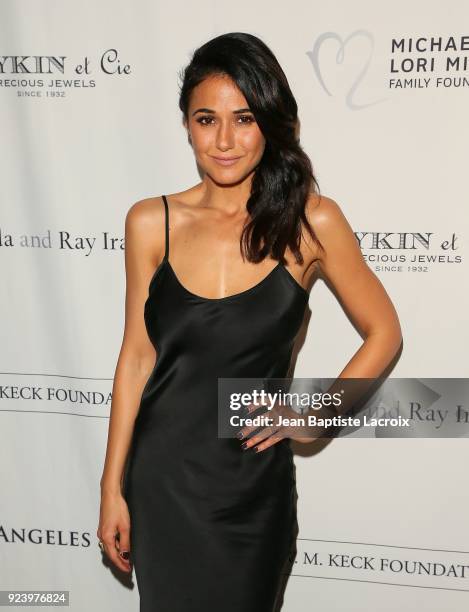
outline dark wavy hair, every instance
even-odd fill
[[[284,252],[287,246],[292,250],[298,263],[303,264],[303,258],[299,248],[302,234],[301,221],[308,230],[314,242],[323,248],[305,216],[305,206],[311,191],[319,194],[319,185],[313,173],[311,161],[300,145],[298,134],[298,107],[286,77],[274,54],[264,42],[252,34],[241,32],[233,32],[220,35],[208,41],[194,51],[189,63],[179,74],[180,81],[179,106],[187,122],[191,91],[210,75],[229,76],[243,94],[266,141],[263,157],[254,171],[250,196],[246,205],[250,218],[241,235],[241,253],[254,263],[262,261],[268,254],[285,264]]]

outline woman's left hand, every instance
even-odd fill
[[[237,436],[241,441],[242,450],[244,450],[254,447],[255,452],[260,452],[272,446],[284,438],[289,438],[302,443],[306,443],[314,441],[321,437],[324,433],[325,427],[308,425],[308,420],[307,416],[296,412],[289,406],[276,403],[272,408],[265,411],[260,416],[264,418],[269,423],[264,426],[253,436],[246,440],[247,437],[255,430],[259,429],[259,425],[247,425],[239,430]],[[252,413],[258,410],[260,406],[252,404],[247,407],[247,414],[246,419],[255,418]]]

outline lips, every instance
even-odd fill
[[[219,164],[225,166],[230,166],[236,163],[240,158],[241,157],[218,157],[212,156],[213,159]]]

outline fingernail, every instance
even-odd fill
[[[248,442],[246,442],[248,441],[244,442],[241,446],[242,449],[245,450],[247,448]]]
[[[127,551],[123,551],[119,553],[125,560],[129,559],[129,552]]]
[[[243,438],[243,434],[242,432],[238,432],[236,435],[236,436],[238,439],[242,439]]]

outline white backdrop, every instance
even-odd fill
[[[398,310],[404,335],[404,350],[393,377],[466,377],[468,336],[467,245],[468,229],[467,162],[469,82],[469,6],[463,2],[340,0],[324,3],[307,0],[214,2],[111,1],[4,0],[0,5],[0,107],[2,116],[0,254],[2,283],[0,415],[2,460],[0,522],[1,589],[68,589],[73,611],[138,611],[136,581],[123,578],[103,561],[95,535],[99,511],[99,485],[105,449],[113,374],[122,339],[124,315],[124,217],[130,205],[142,198],[186,189],[200,180],[177,105],[177,75],[197,46],[223,31],[246,31],[260,36],[274,51],[285,71],[299,105],[302,143],[312,160],[322,193],[338,201],[361,243],[363,254],[386,288]],[[339,439],[313,456],[300,444],[296,454],[299,526],[298,553],[285,595],[284,611],[358,611],[466,610],[469,602],[469,558],[467,464],[469,453],[465,440],[389,440]],[[362,342],[331,292],[319,281],[310,295],[310,315],[297,362],[295,376],[335,377]],[[429,575],[404,561],[436,564]],[[427,247],[413,235],[429,239]]]

